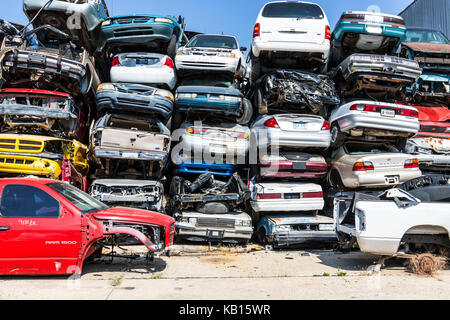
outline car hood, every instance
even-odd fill
[[[432,107],[428,107],[416,106],[416,107],[419,112],[419,121],[423,121],[444,122],[450,119],[450,111],[448,107],[444,105],[440,106]]]
[[[215,94],[219,94],[235,96],[243,96],[241,92],[239,90],[232,88],[217,87],[211,86],[181,86],[177,88],[177,93],[194,93]]]
[[[93,213],[92,212],[91,216],[98,220],[112,220],[115,222],[130,222],[148,224],[153,224],[167,226],[171,225],[175,221],[172,217],[156,212],[139,209],[120,207],[113,207]]]
[[[429,43],[411,42],[404,42],[403,44],[409,47],[413,50],[417,52],[442,53],[450,53],[450,45],[446,44]]]

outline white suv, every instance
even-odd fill
[[[278,1],[268,3],[264,6],[258,16],[254,29],[250,55],[252,66],[252,74],[251,78],[252,82],[256,81],[264,69],[268,66],[277,67],[286,67],[290,66],[307,69],[317,68],[313,71],[326,72],[330,50],[330,41],[331,33],[328,20],[324,12],[320,6],[314,3],[295,1]]]

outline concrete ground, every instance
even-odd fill
[[[329,249],[274,251],[251,245],[246,248],[227,246],[213,247],[184,244],[175,246],[170,257],[160,256],[148,265],[144,258],[131,259],[115,258],[111,264],[108,257],[93,263],[85,264],[81,278],[71,277],[0,277],[0,299],[111,299],[115,300],[138,299],[201,299],[249,300],[262,299],[450,299],[450,271],[446,269],[431,277],[421,276],[410,273],[403,265],[403,260],[389,260],[380,272],[373,271],[377,257],[358,252],[340,253]],[[131,251],[141,253],[142,247],[133,247]]]

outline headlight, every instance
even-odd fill
[[[332,224],[319,224],[319,230],[322,231],[333,231],[334,229],[334,225]]]
[[[220,95],[219,98],[219,99],[227,102],[238,103],[242,102],[242,98],[241,97],[231,96],[224,95]]]
[[[221,57],[236,58],[236,54],[232,53],[218,53],[217,56]]]
[[[182,99],[194,99],[198,96],[197,95],[196,93],[178,93],[176,96],[176,98],[177,100]]]
[[[188,220],[189,224],[195,224],[193,225],[197,224],[197,218],[189,218]]]
[[[417,62],[413,60],[406,60],[405,58],[404,63],[405,64],[411,67],[415,67],[418,68],[419,66]]]
[[[154,94],[160,96],[168,98],[172,101],[174,101],[174,97],[172,93],[169,91],[167,90],[159,89],[157,90],[156,90]]]
[[[109,19],[104,21],[103,20],[102,27],[111,25],[112,24],[112,20]]]
[[[353,55],[352,57],[351,55],[351,60],[358,60],[371,61],[371,56],[361,55]]]
[[[97,89],[97,92],[104,90],[115,90],[115,88],[113,84],[109,83],[102,83],[104,84],[100,84]]]
[[[153,21],[160,23],[164,23],[173,24],[173,21],[171,19],[165,18],[155,18],[155,20]]]
[[[184,48],[183,49],[179,49],[176,54],[177,55],[191,55],[192,51],[191,53],[191,50]]]
[[[251,220],[236,220],[235,225],[237,226],[241,226],[246,227],[251,226]]]
[[[276,231],[285,232],[285,231],[289,231],[291,229],[290,225],[280,225],[276,226]]]

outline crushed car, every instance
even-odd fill
[[[28,19],[33,22],[33,26],[36,28],[42,25],[48,24],[70,35],[73,42],[84,47],[92,53],[94,52],[98,44],[101,40],[101,24],[109,17],[108,9],[104,0],[81,0],[77,1],[69,0],[55,0],[51,1],[45,0],[23,0],[23,10]],[[50,41],[59,38],[52,31],[42,32],[38,36],[39,41]]]
[[[418,177],[422,175],[417,157],[409,154],[399,152],[399,150],[390,143],[376,142],[354,141],[348,140],[338,149],[333,151],[328,176],[329,185],[336,188],[341,191],[345,188],[351,189],[362,188],[383,188],[392,187]]]
[[[336,222],[336,228],[341,244],[349,247],[353,243],[357,243],[360,250],[367,253],[385,256],[413,257],[419,254],[448,255],[450,244],[449,234],[450,228],[448,216],[450,212],[450,193],[449,176],[438,175],[419,177],[398,188],[394,188],[377,194],[370,194],[358,192],[351,196],[343,197],[337,196],[334,203],[334,218]]]
[[[88,117],[86,110],[82,101],[76,102],[69,94],[60,92],[32,89],[6,88],[0,90],[0,115],[1,119],[0,130],[1,132],[44,133],[49,133],[60,137],[75,138],[80,141],[84,141],[87,135],[87,130]]]
[[[0,134],[0,176],[4,177],[25,176],[29,175],[48,178],[59,179],[71,183],[85,192],[87,187],[86,178],[90,168],[88,160],[88,148],[76,140],[72,140],[53,137],[21,134]]]
[[[401,150],[405,146],[407,139],[416,135],[420,128],[418,110],[412,106],[366,100],[357,100],[344,104],[332,111],[329,121],[331,126],[331,144],[333,148],[339,148],[349,136],[353,139],[365,139],[366,141],[389,140],[393,141]]]
[[[172,114],[174,106],[174,95],[169,91],[148,86],[136,84],[122,83],[102,83],[97,89],[96,101],[97,111],[97,115],[101,116],[108,112],[112,112],[120,114],[125,114],[130,113],[134,114],[153,115],[165,121],[169,120]]]
[[[110,206],[115,207],[117,206],[130,207],[159,212],[163,210],[162,204],[163,200],[164,190],[163,184],[159,181],[145,180],[113,179],[98,179],[93,181],[89,189],[89,194],[94,198]]]
[[[416,83],[412,86],[408,90],[414,100],[418,102],[426,101],[440,103],[450,103],[450,42],[441,32],[434,30],[422,28],[408,28],[405,36],[398,50],[399,56],[415,60],[423,70],[423,73]]]
[[[330,44],[331,32],[327,16],[321,7],[314,3],[295,1],[276,1],[265,4],[258,15],[254,28],[250,55],[251,69],[250,82],[255,83],[261,75],[275,68],[285,67],[310,69],[323,73],[327,72],[330,50]]]
[[[195,36],[184,46],[179,48],[175,60],[175,64],[179,75],[183,75],[191,73],[217,72],[230,74],[233,78],[236,76],[241,79],[245,76],[246,70],[246,65],[245,58],[243,53],[247,48],[239,46],[237,39],[233,36],[223,35],[201,34]]]
[[[120,246],[131,244],[141,244],[149,251],[149,257],[169,250],[174,241],[174,219],[166,215],[150,211],[119,207],[111,208],[69,184],[59,181],[44,179],[0,179],[1,196],[0,209],[2,213],[0,217],[0,242],[5,249],[0,251],[0,275],[60,275],[81,274],[84,261],[101,253],[103,247]]]
[[[103,177],[108,177],[112,174],[115,177],[129,178],[130,176],[147,178],[152,177],[160,177],[167,163],[171,142],[170,132],[167,128],[160,120],[150,117],[119,114],[107,114],[95,122],[92,127],[90,134],[90,148],[95,161],[99,167],[97,175]]]
[[[362,94],[379,99],[396,98],[404,99],[406,96],[406,87],[410,87],[418,80],[422,73],[422,70],[416,61],[400,57],[385,55],[378,55],[357,53],[350,56],[340,63],[338,67],[332,72],[332,77],[342,97],[351,98]]]
[[[192,182],[183,178],[178,176],[174,177],[171,183],[169,193],[170,198],[167,210],[175,217],[176,236],[182,238],[193,241],[247,242],[251,238],[253,231],[250,216],[243,212],[246,202],[250,197],[250,192],[247,186],[242,180],[239,175],[235,173],[226,181],[217,180],[211,173],[204,173]]]
[[[450,139],[446,139],[430,137],[418,137],[409,139],[405,148],[405,152],[415,156],[418,159],[420,168],[424,171],[433,171],[446,172],[450,171]]]
[[[355,53],[392,54],[399,42],[405,35],[406,30],[405,23],[402,17],[383,13],[359,11],[345,11],[341,16],[331,36],[332,45],[331,46],[332,66],[336,66],[349,56]]]
[[[262,244],[271,245],[275,248],[286,248],[305,244],[313,242],[320,243],[333,243],[337,242],[334,219],[323,215],[312,215],[296,213],[293,215],[285,213],[263,216],[256,227],[256,234],[258,239]]]
[[[327,117],[328,113],[328,109],[332,109],[341,102],[333,81],[326,76],[295,70],[288,70],[280,69],[266,74],[256,81],[251,91],[248,96],[253,101],[254,105],[258,110],[259,114],[290,113],[302,112],[316,114]]]
[[[2,86],[13,87],[19,86],[65,92],[74,96],[85,95],[89,93],[95,93],[95,89],[100,85],[100,80],[95,67],[95,63],[93,57],[84,49],[75,48],[72,43],[68,40],[68,35],[47,25],[44,25],[25,34],[18,37],[17,46],[6,47],[4,42],[1,49],[0,62],[1,79],[0,79]],[[49,29],[58,33],[60,40],[44,46],[42,45],[37,46],[32,45],[30,41],[26,40],[28,36],[45,29]]]

